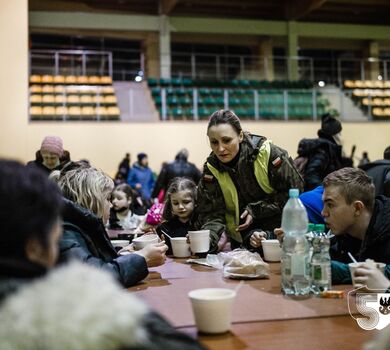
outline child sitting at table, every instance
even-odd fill
[[[111,200],[112,206],[110,210],[109,228],[114,229],[134,230],[138,231],[142,231],[142,227],[145,220],[145,215],[138,215],[134,213],[134,204],[136,200],[134,191],[132,189],[128,184],[120,184],[114,188],[111,196]]]
[[[171,182],[167,190],[165,204],[163,214],[163,223],[157,228],[157,232],[160,237],[163,236],[168,247],[167,254],[172,254],[172,248],[170,239],[163,234],[163,231],[172,237],[185,237],[190,229],[191,222],[196,200],[196,184],[190,179],[183,177],[176,177]]]

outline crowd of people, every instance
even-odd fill
[[[323,116],[318,139],[304,139],[298,145],[298,159],[293,160],[286,151],[265,137],[244,131],[238,117],[230,110],[218,110],[210,116],[207,131],[211,152],[205,161],[202,171],[188,161],[188,150],[181,149],[174,161],[164,164],[158,177],[149,169],[147,153],[140,153],[132,166],[129,152],[121,162],[114,180],[85,160],[71,161],[69,152],[64,150],[61,137],[46,136],[36,154],[36,159],[25,166],[15,161],[0,160],[0,196],[9,200],[1,202],[0,218],[3,224],[3,233],[0,238],[0,319],[7,317],[9,325],[18,320],[18,304],[33,304],[29,316],[31,320],[38,319],[30,333],[23,335],[23,327],[1,327],[0,336],[9,349],[31,343],[31,348],[50,349],[57,339],[48,337],[46,347],[39,347],[39,335],[47,325],[68,330],[63,336],[64,348],[73,348],[72,341],[84,342],[94,349],[203,349],[197,341],[177,331],[158,314],[120,288],[133,286],[148,276],[148,268],[164,264],[167,255],[172,254],[171,242],[162,232],[172,237],[186,237],[189,230],[210,230],[210,254],[226,249],[244,248],[262,254],[262,241],[273,238],[282,240],[281,217],[290,187],[299,189],[311,223],[325,223],[334,235],[331,250],[333,283],[352,283],[348,265],[350,252],[360,262],[368,258],[387,264],[386,276],[368,266],[358,268],[355,279],[369,288],[387,290],[390,286],[390,216],[390,147],[386,148],[383,160],[361,165],[361,169],[352,168],[352,160],[344,155],[340,136],[341,122],[330,115]],[[139,233],[155,232],[163,239],[136,252],[131,245],[124,248],[125,254],[119,254],[110,241],[107,229],[132,230]],[[80,318],[102,318],[96,325],[96,335],[90,339],[68,325]],[[59,291],[50,302],[54,304],[46,319],[38,313],[44,299],[55,287]],[[159,202],[162,209],[161,221],[152,225],[147,222],[150,209]],[[112,322],[120,304],[125,305],[129,316]],[[96,310],[92,302],[104,306],[110,298],[110,309]],[[68,305],[68,314],[63,318],[61,304]],[[221,244],[221,236],[230,244]],[[123,337],[123,329],[129,330]],[[103,323],[109,316],[110,322]],[[108,337],[112,343],[107,346]]]

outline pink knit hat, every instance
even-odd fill
[[[63,153],[63,142],[61,138],[57,136],[46,136],[42,142],[40,150],[42,151],[40,152],[48,152],[53,153],[61,157]]]

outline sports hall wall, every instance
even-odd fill
[[[162,162],[173,159],[178,150],[183,147],[187,147],[190,153],[190,160],[201,167],[209,151],[206,134],[206,122],[130,123],[28,123],[28,0],[0,0],[0,104],[1,108],[0,119],[0,157],[15,158],[25,162],[34,158],[35,151],[40,147],[40,142],[45,135],[53,134],[63,137],[65,148],[70,151],[73,159],[87,158],[95,165],[112,175],[125,152],[130,152],[134,161],[137,153],[142,151],[148,153],[151,167],[158,172]],[[353,144],[357,145],[356,155],[360,155],[362,151],[368,151],[371,159],[381,159],[384,148],[390,144],[390,122],[377,122],[373,123],[344,123],[342,135],[346,152],[349,153]],[[288,150],[291,155],[295,157],[298,141],[304,137],[316,137],[320,122],[243,122],[244,129],[271,138],[275,143]]]

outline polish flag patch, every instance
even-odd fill
[[[272,162],[273,166],[277,168],[278,167],[282,164],[282,159],[279,157],[275,158]]]
[[[206,174],[203,176],[204,181],[207,182],[212,182],[212,181],[214,177],[212,175]]]

